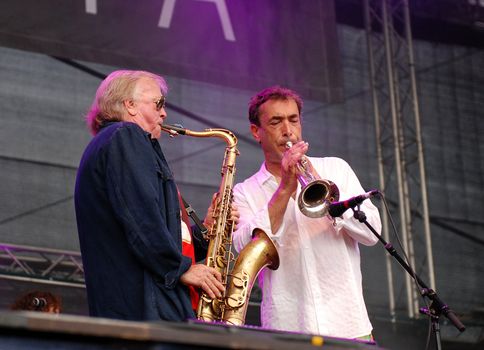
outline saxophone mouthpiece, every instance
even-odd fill
[[[164,131],[168,133],[170,137],[174,137],[181,134],[182,135],[184,135],[186,133],[186,129],[180,124],[168,125],[170,124],[160,124],[162,131]]]

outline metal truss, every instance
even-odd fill
[[[0,278],[5,279],[25,281],[55,285],[73,287],[84,288],[84,273],[82,263],[81,254],[77,252],[27,246],[16,245],[0,243]]]
[[[364,0],[364,6],[370,78],[374,110],[380,185],[388,201],[395,203],[390,209],[390,214],[394,220],[403,240],[402,244],[408,258],[408,262],[419,276],[423,277],[421,272],[426,272],[430,281],[429,286],[435,289],[435,282],[428,208],[424,156],[421,137],[420,122],[408,0]],[[394,320],[399,297],[395,298],[395,293],[405,290],[407,315],[412,318],[418,316],[418,293],[410,276],[400,269],[397,274],[392,273],[397,264],[387,255],[386,266],[387,270],[390,312]],[[383,237],[387,240],[389,235],[389,215],[382,210]],[[404,282],[405,288],[397,287]]]
[[[454,23],[465,26],[469,26],[479,30],[484,29],[484,0],[441,0],[437,1],[433,0],[413,0],[410,4],[412,10],[418,12],[420,16],[424,17],[439,19],[444,19],[450,23]]]

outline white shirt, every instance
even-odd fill
[[[290,198],[281,227],[276,232],[272,232],[268,212],[268,203],[278,186],[276,178],[267,171],[264,163],[256,174],[234,187],[234,201],[240,213],[240,219],[236,230],[233,234],[233,245],[238,252],[250,241],[253,230],[259,228],[265,231],[275,244],[279,253],[280,265],[276,271],[265,269],[259,274],[259,284],[262,289],[261,320],[263,327],[274,329],[349,338],[355,338],[370,334],[372,329],[363,298],[358,242],[367,245],[374,245],[378,239],[361,223],[354,219],[352,210],[347,211],[333,224],[333,220],[327,216],[320,218],[308,218],[301,213],[294,199]],[[311,162],[321,178],[333,181],[339,187],[341,201],[365,192],[351,167],[341,158],[310,158]],[[382,230],[378,209],[367,199],[361,206],[369,222],[378,233]],[[296,199],[301,189],[299,184]]]

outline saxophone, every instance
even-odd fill
[[[260,271],[265,267],[275,270],[279,265],[279,257],[276,248],[271,240],[263,230],[257,229],[253,231],[253,239],[240,253],[236,260],[231,250],[232,244],[232,234],[234,227],[234,222],[230,219],[231,215],[232,193],[235,171],[235,161],[238,154],[236,137],[231,131],[224,129],[206,129],[200,132],[193,131],[176,126],[162,124],[161,129],[173,136],[178,134],[196,137],[215,137],[223,139],[227,144],[221,172],[222,179],[216,204],[213,213],[213,223],[208,234],[209,245],[205,264],[218,270],[221,274],[225,290],[221,298],[212,299],[206,293],[202,293],[197,310],[197,319],[208,322],[220,322],[232,325],[244,325],[251,290]]]

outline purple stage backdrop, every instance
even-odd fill
[[[0,5],[0,45],[62,57],[101,63],[115,66],[146,69],[159,73],[233,87],[254,90],[275,84],[286,85],[298,91],[306,98],[329,102],[338,101],[342,99],[342,78],[339,56],[333,0],[143,0],[137,1],[99,0],[1,0]]]

